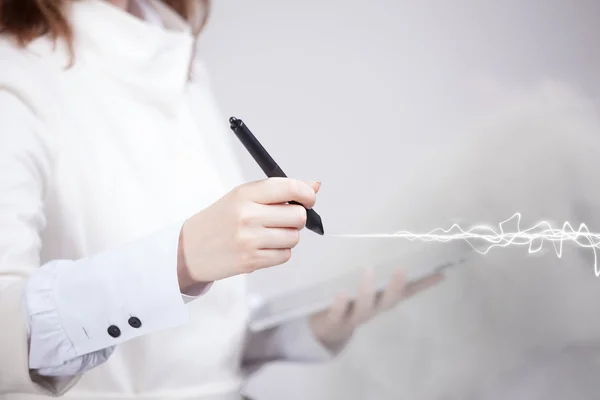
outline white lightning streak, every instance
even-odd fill
[[[562,257],[564,242],[570,241],[583,248],[591,248],[594,255],[594,269],[596,277],[600,276],[597,259],[597,249],[600,249],[600,234],[590,232],[586,225],[582,223],[576,231],[568,221],[563,224],[562,229],[553,228],[549,222],[542,221],[525,230],[520,229],[521,214],[516,212],[513,216],[499,224],[499,232],[486,225],[477,225],[465,231],[457,224],[453,224],[449,229],[438,228],[426,233],[414,233],[407,231],[401,231],[391,234],[350,234],[334,235],[338,237],[371,238],[404,238],[412,241],[419,240],[427,242],[448,242],[454,240],[464,240],[478,253],[485,255],[494,247],[506,247],[510,245],[529,246],[529,254],[541,251],[545,240],[551,242],[559,259]],[[515,232],[505,232],[503,226],[516,218],[517,228]],[[482,240],[488,243],[483,250],[473,244],[472,240]]]

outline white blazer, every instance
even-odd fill
[[[151,3],[160,16],[164,27],[149,24],[100,0],[74,1],[69,12],[75,34],[74,65],[67,70],[68,54],[62,42],[55,49],[48,38],[37,39],[26,51],[18,48],[3,37],[0,42],[0,318],[3,326],[0,341],[0,394],[3,399],[39,399],[54,394],[87,399],[237,399],[244,376],[244,367],[278,359],[315,361],[327,359],[332,355],[314,339],[304,319],[257,336],[247,332],[248,309],[245,276],[218,281],[198,298],[186,298],[179,293],[176,274],[176,253],[179,230],[183,220],[215,201],[243,181],[230,147],[233,136],[215,105],[204,66],[193,57],[194,39],[187,24],[158,0]]]

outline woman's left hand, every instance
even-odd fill
[[[443,279],[443,275],[435,274],[417,281],[407,284],[402,270],[398,270],[382,294],[378,295],[375,290],[372,270],[367,270],[358,292],[356,300],[351,301],[343,294],[338,295],[330,309],[313,315],[310,319],[310,324],[316,338],[331,350],[336,351],[346,344],[357,328],[379,314],[392,309],[401,301],[414,295],[434,285]]]

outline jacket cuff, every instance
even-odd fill
[[[23,296],[25,288],[25,282],[16,282],[0,291],[0,315],[10,316],[11,323],[3,326],[2,340],[0,340],[0,386],[0,392],[7,393],[40,394],[50,396],[60,396],[66,392],[79,381],[79,376],[72,376],[57,378],[41,377],[30,371],[28,363],[28,345],[27,322],[23,312]]]
[[[140,336],[186,324],[189,319],[179,288],[177,276],[177,254],[180,225],[176,225],[134,242],[79,261],[56,261],[45,265],[30,277],[25,293],[25,303],[30,330],[30,368],[34,369],[58,367],[71,362],[78,357],[111,347]]]
[[[199,284],[190,290],[185,293],[182,293],[183,300],[186,304],[202,296],[208,292],[212,286],[214,282],[209,282],[200,284]]]

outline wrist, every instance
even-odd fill
[[[186,258],[186,254],[184,244],[184,230],[182,226],[179,236],[177,255],[177,273],[180,293],[187,296],[194,297],[200,296],[208,291],[212,285],[213,281],[201,281],[194,277]]]
[[[177,273],[179,286],[181,294],[189,293],[193,288],[200,283],[194,280],[190,271],[189,266],[187,262],[185,257],[183,235],[183,229],[181,229],[179,237],[177,255]]]

